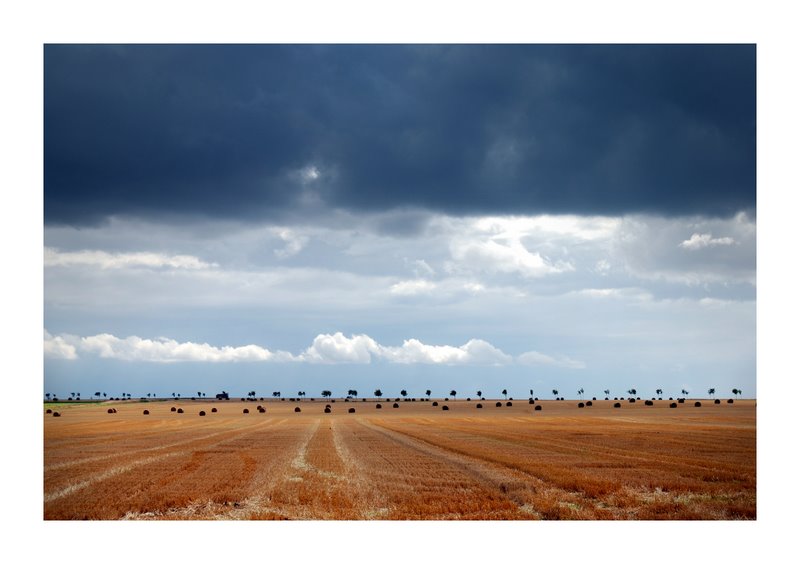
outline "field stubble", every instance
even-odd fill
[[[593,408],[578,410],[574,402],[544,402],[540,413],[524,402],[509,407],[475,410],[475,402],[450,402],[446,413],[426,402],[403,402],[399,409],[377,411],[372,402],[356,402],[357,413],[347,414],[348,404],[334,405],[332,414],[324,414],[322,402],[302,402],[302,414],[285,402],[265,402],[267,413],[242,414],[242,407],[232,402],[214,403],[220,413],[210,413],[209,405],[184,405],[186,414],[170,413],[171,402],[149,407],[151,415],[143,417],[141,404],[116,404],[119,413],[108,414],[104,405],[65,411],[60,419],[44,419],[44,519],[513,519],[754,519],[756,515],[756,454],[755,403],[742,400],[733,405],[670,409],[664,401],[652,407],[636,404],[613,410],[608,402],[596,402]],[[198,418],[200,408],[210,415]]]

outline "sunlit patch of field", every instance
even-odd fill
[[[263,402],[267,413],[259,413],[252,402],[204,402],[114,403],[63,410],[61,418],[44,417],[44,519],[482,519],[754,519],[756,515],[756,408],[752,400],[718,405],[705,401],[700,409],[687,402],[672,410],[665,400],[648,407],[639,402],[614,409],[611,402],[596,401],[592,407],[579,409],[576,402],[540,402],[544,410],[537,412],[526,401],[496,408],[494,400],[476,410],[475,401],[423,402],[402,402],[397,410],[387,403],[378,411],[374,401],[331,403],[333,413],[322,413],[327,401]],[[183,415],[169,411],[174,405],[185,409]],[[108,406],[117,407],[117,413],[107,414]]]

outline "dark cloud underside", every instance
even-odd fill
[[[88,223],[112,214],[142,216],[186,214],[251,220],[289,213],[312,194],[325,205],[355,210],[379,210],[411,206],[452,213],[650,213],[725,215],[755,206],[755,46],[210,46],[105,46],[49,45],[44,48],[45,106],[45,218],[48,223]],[[301,170],[315,165],[318,178],[303,178]]]

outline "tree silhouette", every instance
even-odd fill
[[[732,392],[735,395],[739,395],[743,392],[740,389],[734,388],[733,387]]]
[[[480,390],[479,389],[476,393],[476,394],[480,399],[482,396],[482,391]]]
[[[584,393],[584,389],[582,388],[580,388],[577,392],[581,399]]]
[[[604,393],[606,397],[610,396],[610,389],[606,389],[605,391],[604,389]]]
[[[427,389],[425,393],[427,397],[430,397],[431,393],[431,390],[429,389]]]
[[[104,391],[103,394],[102,394],[105,399],[107,396],[107,395]]]
[[[347,393],[348,397],[356,398],[358,394],[357,390],[353,389],[347,391],[349,392]]]
[[[451,390],[449,394],[451,396],[455,399],[455,398],[457,394],[456,390]]]
[[[663,390],[659,388],[660,389],[656,389],[656,393],[659,397],[660,398],[663,393]]]
[[[332,394],[333,393],[329,390],[323,390],[321,393],[322,397],[330,397]]]
[[[380,389],[376,389],[373,393],[375,397],[380,397],[383,395],[381,390]]]
[[[400,392],[401,396],[403,396],[405,398],[408,394],[406,390],[404,389],[403,388]]]
[[[531,398],[533,397],[534,393],[533,394],[533,389],[530,389],[529,392]]]
[[[636,389],[634,388],[627,390],[627,393],[632,396],[635,396],[636,394]]]
[[[172,394],[173,398],[177,395],[176,394],[174,391]]]
[[[48,401],[49,401],[51,394],[52,393],[46,393],[45,395]]]
[[[95,392],[94,395],[99,398],[101,394],[101,392]],[[148,395],[149,397],[149,394]]]
[[[298,391],[298,396],[306,397],[304,396],[307,394],[303,391]]]
[[[682,395],[686,396],[690,393],[685,389],[682,389],[681,392]]]
[[[552,391],[553,395],[557,397],[559,393],[560,392],[556,389],[553,389]]]
[[[505,389],[503,389],[501,393],[502,393],[503,396],[507,398],[507,390]]]
[[[709,388],[708,390],[708,394],[713,397],[715,393],[715,388]]]
[[[274,391],[273,393],[272,391],[272,396],[277,398],[281,397],[281,392],[279,391]]]

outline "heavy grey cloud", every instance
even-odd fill
[[[755,208],[755,45],[574,45],[436,45],[171,46],[47,45],[44,52],[45,218],[48,224],[88,224],[116,215],[175,219],[192,216],[275,222],[335,208],[358,212],[413,208],[458,215],[482,213],[566,213],[612,215],[640,212],[667,215],[728,215]],[[415,229],[415,223],[385,224],[389,231]]]

